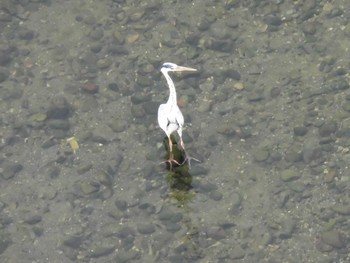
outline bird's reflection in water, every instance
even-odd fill
[[[185,154],[183,150],[179,148],[173,135],[170,136],[172,144],[172,154],[175,161],[174,163],[164,162],[168,171],[167,180],[171,189],[185,191],[189,191],[192,187],[192,177],[190,173],[190,169],[189,164],[185,162],[186,158]],[[168,156],[170,154],[169,149],[169,142],[168,138],[164,138],[163,144],[165,148]]]

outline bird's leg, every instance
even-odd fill
[[[200,162],[199,160],[193,157],[188,155],[186,152],[184,143],[182,137],[180,137],[180,144],[182,148],[184,155],[184,161],[180,164],[182,165],[187,162],[190,169],[191,165],[190,163],[191,161],[192,160],[196,160],[194,161]]]
[[[175,159],[174,158],[174,157],[172,149],[173,144],[171,139],[172,138],[168,137],[169,154],[169,156],[167,160],[163,162],[160,163],[169,163],[169,167],[171,167],[168,169],[172,170],[172,163],[174,163],[178,165],[178,166],[182,165]]]

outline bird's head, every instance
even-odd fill
[[[173,72],[177,71],[175,72],[186,71],[197,71],[197,69],[187,67],[179,66],[173,63],[167,62],[163,64],[161,68],[161,71],[169,72]]]

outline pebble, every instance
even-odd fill
[[[83,240],[82,236],[78,235],[74,235],[66,237],[64,241],[63,242],[64,245],[75,249],[79,248],[83,241]]]
[[[97,93],[99,89],[99,86],[94,83],[90,82],[86,82],[88,83],[85,83],[82,87],[83,90],[88,93],[93,94]]]
[[[320,127],[318,129],[319,135],[322,137],[326,137],[331,135],[333,133],[337,131],[337,123],[334,121],[330,121],[325,123]]]
[[[112,60],[108,58],[104,58],[97,60],[97,64],[96,64],[99,69],[105,69],[111,66],[112,62]]]
[[[23,169],[23,167],[22,165],[17,163],[8,162],[3,164],[2,165],[2,170],[0,170],[0,173],[2,177],[6,180],[10,179],[16,175],[19,172]]]
[[[261,162],[265,161],[269,158],[270,154],[268,150],[264,149],[260,149],[256,150],[253,154],[253,158],[254,156],[255,161]]]
[[[120,263],[122,263],[131,262],[138,257],[139,257],[140,251],[139,251],[135,249],[131,249],[127,251],[119,250],[116,256],[114,261]]]
[[[242,197],[238,192],[234,192],[231,197],[231,204],[230,213],[234,215],[238,214],[240,210],[242,202]]]
[[[9,71],[5,68],[4,67],[0,67],[0,83],[4,81],[8,78],[10,74]]]
[[[68,120],[60,119],[50,119],[52,120],[48,120],[47,124],[49,128],[54,129],[66,131],[70,129],[70,124]]]
[[[28,216],[24,219],[25,224],[26,223],[32,225],[36,224],[42,221],[42,217],[39,215],[30,215]]]
[[[294,170],[292,169],[286,169],[281,172],[281,180],[285,182],[287,182],[299,179],[301,175]]]
[[[59,119],[63,119],[67,118],[70,112],[69,105],[65,97],[63,96],[57,96],[53,98],[52,98],[46,114],[47,114],[48,118]]]
[[[115,249],[115,245],[111,244],[105,244],[101,245],[97,245],[96,247],[90,249],[90,257],[95,258],[96,258],[108,255],[112,253]]]
[[[127,122],[125,120],[121,119],[113,119],[109,125],[109,126],[114,132],[119,133],[124,131],[127,127]]]
[[[213,191],[209,193],[209,197],[215,201],[218,201],[222,199],[223,198],[223,194],[221,192],[217,191]]]
[[[128,35],[127,38],[127,42],[129,43],[133,43],[137,41],[139,39],[140,35],[138,34],[131,34],[133,35]]]
[[[344,215],[350,215],[350,205],[338,204],[336,204],[331,207],[331,210],[339,214]]]
[[[80,184],[80,188],[83,194],[88,195],[99,191],[100,187],[99,184],[93,182],[81,181]]]
[[[306,135],[307,131],[307,128],[304,126],[296,126],[298,127],[294,127],[293,130],[295,136],[302,136]]]
[[[322,234],[321,238],[324,243],[338,249],[343,248],[345,245],[344,241],[343,241],[341,236],[339,232],[335,230],[331,230],[323,233]]]
[[[150,223],[145,223],[147,224],[139,224],[137,227],[138,232],[142,234],[153,234],[151,233],[155,232],[155,227],[154,225]]]
[[[230,257],[233,259],[242,259],[244,258],[246,254],[243,248],[242,249],[239,245],[235,245],[230,251]]]
[[[218,240],[222,239],[226,237],[226,233],[224,229],[222,227],[218,226],[211,226],[207,231],[207,233],[208,237],[212,238],[216,240]]]

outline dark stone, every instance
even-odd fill
[[[108,89],[113,90],[111,91],[118,92],[119,90],[118,85],[115,83],[111,83],[109,84],[108,85]]]
[[[36,33],[32,30],[26,28],[20,27],[17,32],[20,39],[26,40],[30,40],[34,38],[35,34]]]
[[[150,101],[152,102],[143,103],[143,108],[146,114],[152,115],[156,115],[158,111],[159,105],[159,103],[157,102]]]
[[[4,81],[8,78],[10,74],[8,70],[5,68],[1,67],[0,70],[0,83]]]
[[[218,51],[227,53],[231,52],[233,48],[233,44],[232,40],[228,39],[224,40],[214,39],[216,40],[213,40],[210,46],[211,49]]]
[[[83,239],[82,240],[82,236],[72,235],[74,236],[70,236],[66,238],[63,242],[64,245],[75,249],[79,248],[82,243]]]
[[[312,161],[317,159],[321,157],[322,153],[322,151],[320,147],[316,147],[318,148],[305,148],[303,151],[303,159],[305,163],[310,163]]]
[[[61,96],[55,96],[57,97],[52,98],[50,104],[47,114],[48,118],[60,119],[64,119],[68,117],[70,112],[69,104],[68,103],[65,97]]]
[[[38,223],[42,221],[42,217],[39,215],[29,215],[28,217],[24,219],[24,222],[28,224],[33,225]]]
[[[298,126],[300,127],[294,127],[293,132],[294,130],[294,135],[297,136],[304,136],[307,132],[307,128],[303,126]]]
[[[337,131],[337,125],[335,121],[325,122],[319,129],[318,128],[319,134],[322,137],[330,136],[333,133]]]
[[[273,15],[269,15],[264,17],[264,22],[269,25],[276,26],[280,26],[282,23],[282,21],[280,17]]]

